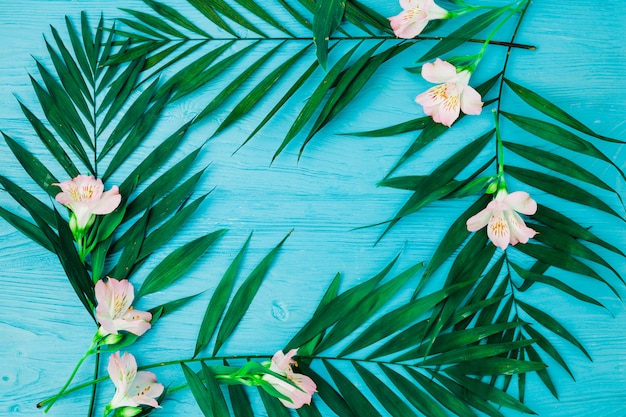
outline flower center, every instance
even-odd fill
[[[89,200],[94,196],[95,192],[93,186],[89,185],[85,185],[81,187],[80,198],[82,200]]]
[[[508,226],[503,217],[501,216],[497,216],[495,221],[492,224],[490,228],[494,235],[501,237],[506,235],[507,229],[508,231]]]
[[[405,13],[404,19],[405,21],[416,20],[423,20],[427,18],[427,13],[421,7],[417,6],[413,8],[406,10],[406,15]]]

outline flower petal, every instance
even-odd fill
[[[509,226],[503,215],[501,210],[494,210],[488,224],[487,233],[490,240],[497,246],[504,250],[506,249],[510,241],[510,237],[511,235],[510,231]]]
[[[151,372],[141,371],[137,373],[132,385],[132,386],[128,391],[128,395],[139,405],[148,405],[155,408],[161,408],[155,398],[159,397],[164,392],[164,386],[161,384],[156,382],[156,376]]]
[[[514,211],[508,211],[504,214],[511,231],[510,242],[513,246],[519,242],[523,243],[527,243],[529,239],[535,237],[536,231],[526,226],[526,225],[522,218]]]
[[[479,115],[482,111],[483,102],[482,102],[480,94],[476,90],[471,87],[466,85],[463,89],[460,98],[461,96],[460,106],[463,112],[468,115]]]
[[[532,215],[536,213],[537,209],[537,204],[535,200],[533,200],[527,192],[517,191],[507,195],[502,201],[512,209],[518,212],[528,215]]]
[[[432,63],[427,63],[422,66],[421,74],[424,79],[432,83],[445,83],[456,78],[457,75],[455,66],[448,62],[438,58]]]
[[[95,214],[100,215],[108,214],[112,212],[120,205],[121,201],[121,195],[119,194],[119,190],[117,186],[113,186],[109,191],[103,193],[100,198],[95,204],[91,206],[91,213]]]
[[[448,17],[449,13],[447,10],[441,7],[434,3],[434,1],[430,0],[430,5],[428,8],[428,19],[431,20],[444,19]]]
[[[470,232],[474,232],[480,230],[488,224],[492,214],[492,210],[486,208],[481,211],[475,215],[469,218],[466,223],[467,229]]]

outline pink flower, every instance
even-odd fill
[[[536,231],[526,226],[523,220],[517,212],[529,215],[535,214],[537,207],[537,203],[530,197],[528,193],[519,191],[508,194],[506,190],[501,190],[497,192],[495,199],[490,202],[485,209],[481,211],[467,220],[467,231],[474,232],[487,225],[487,233],[490,240],[497,246],[505,250],[509,244],[514,245],[519,242],[523,243],[527,243],[529,239],[535,236]]]
[[[108,191],[104,193],[104,185],[100,179],[96,179],[92,176],[78,175],[75,179],[52,184],[60,187],[62,191],[56,195],[55,200],[68,207],[73,213],[70,223],[72,230],[82,233],[93,223],[96,215],[102,215],[111,213],[118,207],[121,201],[121,197],[118,187],[114,186]]]
[[[414,101],[424,107],[424,112],[432,117],[434,121],[450,127],[459,116],[460,110],[469,115],[477,115],[481,113],[483,104],[479,93],[468,85],[471,73],[465,69],[457,73],[456,67],[450,63],[437,58],[434,63],[425,63],[422,68],[422,75],[424,79],[432,83],[442,83],[418,95]]]
[[[316,384],[311,378],[305,375],[294,373],[291,366],[294,362],[292,359],[297,353],[297,349],[292,349],[286,355],[281,351],[277,351],[273,357],[270,366],[270,370],[282,375],[297,385],[296,387],[269,374],[264,375],[263,379],[270,383],[278,392],[288,397],[291,401],[280,399],[284,406],[296,409],[301,407],[305,404],[310,404],[312,395],[316,390]]]
[[[116,388],[116,391],[113,398],[106,408],[105,415],[107,415],[111,410],[123,407],[137,407],[141,405],[146,405],[156,408],[161,408],[156,400],[164,391],[164,386],[156,381],[156,376],[152,372],[142,371],[137,372],[137,364],[133,355],[129,353],[125,353],[120,357],[119,351],[109,357],[108,372],[110,377]]]
[[[152,318],[152,313],[135,310],[131,305],[134,299],[134,287],[126,280],[119,281],[113,278],[108,278],[106,281],[100,280],[95,284],[95,294],[97,302],[96,312],[96,316],[101,326],[98,332],[101,337],[111,334],[118,334],[118,331],[126,331],[139,336],[143,335],[151,326],[150,322]]]
[[[413,38],[421,33],[430,20],[434,20],[447,18],[449,14],[446,10],[435,4],[433,0],[400,0],[400,5],[404,10],[396,16],[389,18],[391,26],[396,36],[400,38],[409,39]]]

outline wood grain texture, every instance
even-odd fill
[[[237,152],[233,153],[264,115],[254,112],[207,143],[197,162],[198,169],[210,164],[196,194],[215,189],[180,235],[136,276],[139,283],[157,262],[183,242],[223,227],[230,230],[189,274],[168,291],[145,296],[137,307],[143,309],[202,291],[206,291],[177,314],[164,319],[133,348],[141,364],[191,357],[203,311],[217,282],[251,231],[255,231],[243,271],[244,277],[266,253],[293,229],[244,320],[224,350],[233,353],[255,351],[270,355],[285,344],[310,316],[330,280],[340,270],[345,275],[344,290],[380,271],[396,254],[401,253],[396,272],[428,258],[456,215],[465,208],[465,202],[439,202],[403,220],[375,247],[382,228],[353,229],[387,220],[405,203],[408,193],[376,186],[414,139],[414,133],[382,138],[361,138],[337,134],[379,128],[423,115],[413,100],[428,84],[405,70],[426,47],[420,43],[384,65],[344,113],[312,140],[298,163],[299,141],[295,141],[270,165],[271,158],[292,118],[279,117]],[[56,258],[2,222],[0,231],[0,416],[40,416],[34,405],[60,388],[86,348],[95,328],[67,282]],[[533,1],[521,28],[518,42],[537,45],[537,51],[514,50],[506,76],[539,93],[603,134],[626,140],[625,7],[621,0],[607,0],[591,7],[588,3],[557,0]],[[601,300],[611,312],[589,307],[546,288],[533,288],[524,297],[557,317],[587,348],[595,361],[590,362],[578,351],[556,337],[550,340],[563,352],[576,377],[575,381],[548,359],[560,396],[556,401],[534,376],[529,377],[526,403],[542,417],[586,416],[619,417],[626,416],[626,316],[622,302],[585,277],[568,275],[571,285]],[[42,36],[50,37],[49,25],[64,28],[64,14],[78,21],[82,9],[94,20],[103,12],[107,21],[121,15],[119,7],[147,10],[142,2],[118,0],[65,1],[17,0],[0,6],[0,129],[35,150],[42,148],[31,139],[33,134],[15,99],[34,105],[36,100],[27,75],[37,71],[32,57],[45,59],[46,51]],[[492,127],[492,116],[488,110],[478,117],[467,117],[397,172],[404,175],[426,174],[462,146]],[[597,226],[594,232],[623,250],[626,246],[626,229],[623,222],[584,208],[557,202],[565,214],[586,225],[590,217]],[[189,99],[175,103],[155,129],[154,144],[202,110],[211,94],[210,86]],[[154,416],[199,416],[199,411],[188,390],[174,393]],[[81,391],[58,401],[49,416],[85,417],[89,392]],[[185,155],[210,136],[226,114],[218,114],[195,127],[179,151]],[[501,69],[505,49],[493,48],[475,74],[475,82],[484,81]],[[18,182],[27,178],[3,141],[0,145],[0,173]],[[592,171],[625,196],[625,184],[610,167],[575,156]],[[548,149],[554,149],[508,124],[505,129],[510,139]],[[176,366],[155,369],[159,379],[174,386],[185,382]],[[597,145],[626,170],[626,147],[601,143]],[[365,2],[389,17],[400,10],[394,0],[383,5],[372,0]],[[508,111],[524,111],[521,102],[508,90],[502,107]],[[620,272],[626,274],[626,260],[610,253],[601,252]],[[114,393],[110,383],[99,388],[99,410]],[[92,362],[86,363],[75,379],[84,382],[91,378]],[[184,13],[191,8],[184,0],[166,0]],[[623,215],[618,199],[608,194],[603,196]],[[297,112],[308,97],[296,97],[292,106]],[[410,296],[411,288],[405,288],[397,302]],[[0,204],[10,204],[9,197],[0,192]],[[131,159],[140,160],[148,150],[141,150]],[[445,278],[436,274],[431,289]],[[540,202],[546,193],[536,192],[532,195]],[[602,269],[603,276],[615,282],[610,272]],[[502,410],[507,417],[517,417],[518,413]]]

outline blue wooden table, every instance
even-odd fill
[[[344,274],[343,291],[376,274],[400,252],[397,271],[431,257],[435,247],[464,204],[438,202],[400,222],[376,245],[382,227],[359,228],[389,219],[406,202],[407,192],[376,186],[411,143],[412,134],[389,137],[360,137],[339,134],[376,129],[424,115],[413,99],[427,85],[419,76],[402,70],[412,64],[417,54],[405,53],[386,63],[344,113],[311,141],[298,161],[299,142],[288,145],[272,164],[271,159],[292,119],[280,117],[239,150],[240,144],[264,115],[253,112],[205,145],[196,163],[198,167],[209,165],[196,191],[198,195],[214,190],[178,237],[169,243],[170,250],[195,237],[224,227],[229,231],[175,287],[143,297],[138,308],[146,309],[168,301],[206,291],[181,310],[158,324],[134,351],[143,364],[191,357],[199,324],[210,293],[250,233],[254,232],[243,268],[244,275],[291,231],[247,315],[226,347],[229,352],[273,352],[281,348],[308,319],[336,272]],[[89,344],[94,328],[60,268],[57,258],[2,221],[0,234],[0,416],[39,416],[34,404],[57,391]],[[537,50],[513,50],[507,76],[532,89],[606,136],[626,140],[625,4],[618,0],[608,0],[594,4],[556,0],[532,1],[516,42],[537,46]],[[565,356],[577,380],[573,381],[560,367],[551,365],[560,398],[555,400],[534,374],[528,377],[525,403],[541,416],[626,416],[626,315],[621,301],[591,280],[580,278],[577,288],[601,301],[609,311],[579,303],[555,291],[539,287],[525,296],[558,318],[585,345],[594,362],[558,337],[552,342]],[[102,11],[107,22],[124,14],[118,8],[149,10],[141,1],[102,0],[62,1],[19,0],[0,4],[0,130],[36,149],[42,145],[27,142],[32,133],[16,99],[29,104],[37,102],[27,74],[37,72],[34,59],[47,59],[44,37],[51,40],[49,25],[63,29],[65,14],[78,22],[82,10],[95,21]],[[494,123],[489,110],[476,118],[465,117],[438,143],[404,165],[397,174],[408,175],[428,173],[469,137],[476,137]],[[593,215],[594,232],[623,250],[626,246],[625,223],[580,206],[562,203],[563,210],[580,222]],[[198,113],[206,103],[200,91],[169,108],[155,130],[164,135]],[[155,416],[195,416],[201,414],[187,389],[172,394]],[[57,401],[50,416],[85,416],[90,392],[81,391]],[[188,139],[177,152],[183,156],[209,137],[226,114],[219,114],[195,126]],[[18,182],[27,178],[5,143],[0,141],[0,174]],[[603,164],[592,162],[585,166],[624,196],[625,182]],[[502,62],[506,50],[501,48],[485,59],[475,77],[476,84],[485,81]],[[599,144],[616,165],[626,170],[626,147]],[[160,380],[176,385],[184,382],[179,366],[156,369]],[[399,12],[397,2],[365,2],[388,17]],[[101,410],[113,393],[113,385],[101,385],[97,405]],[[626,259],[608,253],[605,258],[621,273],[626,273]],[[75,378],[79,382],[91,379],[93,362],[88,361]],[[510,93],[505,93],[506,107],[512,112],[523,105]],[[167,1],[183,13],[191,8],[184,0]],[[623,217],[623,210],[618,201],[607,197]],[[400,293],[406,299],[412,294],[411,285]],[[7,196],[0,192],[0,204],[11,204]],[[167,250],[150,262],[156,263],[167,254]],[[505,416],[522,415],[503,409]],[[546,193],[535,192],[537,201]]]

